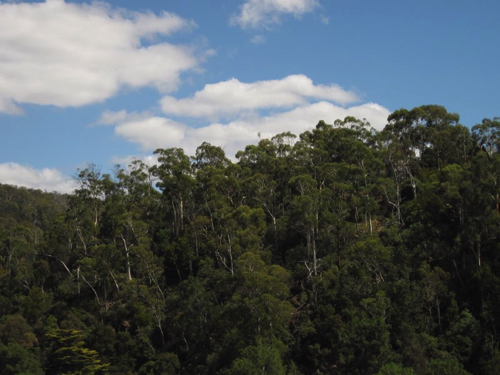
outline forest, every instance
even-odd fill
[[[458,115],[435,104],[392,112],[383,131],[375,131],[366,120],[348,117],[327,125],[323,120],[300,135],[283,133],[247,146],[231,160],[222,148],[203,142],[192,156],[177,148],[155,150],[158,163],[150,167],[138,159],[107,174],[94,164],[77,171],[78,189],[67,195],[0,184],[0,373],[5,375],[80,374],[162,375],[166,374],[275,375],[324,374],[433,375],[500,374],[500,118],[486,119],[471,129],[460,124]]]

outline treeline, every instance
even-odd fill
[[[79,171],[79,189],[68,196],[0,185],[0,365],[2,374],[221,374],[226,375],[249,374],[500,374],[500,119],[485,120],[471,130],[459,124],[459,116],[433,105],[391,113],[384,131],[374,131],[366,121],[348,117],[329,126],[321,120],[315,128],[298,136],[285,132],[239,151],[236,164],[227,158],[222,149],[204,142],[191,157],[178,148],[155,150],[159,164],[150,167],[136,160],[126,169],[117,168],[114,174],[102,174],[95,165]]]

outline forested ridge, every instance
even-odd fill
[[[78,172],[79,189],[69,196],[0,184],[0,374],[14,374],[253,374],[500,374],[500,119],[487,119],[470,129],[459,124],[459,116],[440,106],[430,105],[391,113],[384,131],[374,131],[366,121],[348,117],[329,125],[320,120],[316,127],[297,136],[286,132],[246,147],[236,155],[237,163],[227,158],[222,148],[203,142],[192,157],[177,148],[155,150],[159,163],[151,167],[136,159],[128,168],[117,167],[113,174],[104,174],[93,164]]]

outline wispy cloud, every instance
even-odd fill
[[[230,25],[238,25],[243,28],[253,28],[268,27],[280,23],[282,15],[291,15],[295,17],[299,17],[306,13],[312,12],[320,3],[316,0],[247,0],[240,8],[240,12],[232,16],[230,20]]]
[[[255,35],[250,39],[251,43],[258,45],[265,44],[266,42],[266,38],[262,35]]]
[[[77,188],[76,180],[63,176],[59,170],[46,168],[40,170],[27,166],[14,163],[2,163],[0,166],[0,183],[27,187],[29,188],[45,190],[50,192],[55,191],[62,193],[70,193]]]
[[[18,105],[25,103],[61,106],[80,106],[105,100],[115,94],[123,87],[136,87],[151,86],[162,92],[170,92],[178,87],[181,73],[196,68],[200,58],[193,48],[169,43],[163,40],[173,33],[192,28],[195,23],[170,13],[133,12],[115,8],[103,2],[94,2],[90,4],[67,3],[62,0],[49,0],[42,3],[0,3],[0,112],[14,114],[22,112]]]
[[[194,117],[204,117],[213,120],[226,116],[237,115],[254,110],[276,108],[290,108],[294,106],[306,104],[311,100],[327,100],[342,104],[352,103],[359,100],[358,96],[352,91],[348,91],[335,84],[327,85],[316,85],[309,77],[302,75],[292,75],[279,80],[271,80],[248,83],[241,82],[234,78],[230,80],[213,84],[209,84],[189,98],[177,99],[172,96],[166,96],[161,101],[161,107],[166,114],[179,116]]]

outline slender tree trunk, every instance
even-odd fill
[[[98,304],[100,306],[102,306],[98,295],[96,291],[92,286],[86,279],[82,274],[82,278],[84,281],[91,289],[94,293]]]
[[[124,246],[126,255],[127,273],[128,280],[130,281],[132,280],[131,271],[131,267],[129,253],[130,249],[133,245],[132,244],[129,248],[123,234],[121,234],[121,236]]]
[[[159,328],[161,336],[162,342],[162,346],[165,346],[165,338],[163,330],[161,324],[161,320],[158,316],[157,318],[157,327]]]
[[[119,292],[120,288],[119,290],[119,286],[115,277],[111,270],[109,270],[109,272],[114,282],[118,292]]]
[[[313,271],[315,276],[317,276],[317,262],[316,243],[315,238],[314,227],[311,228],[312,232],[311,241],[312,242],[311,244],[313,256]]]
[[[77,285],[78,295],[80,295],[81,288],[80,285],[80,265],[77,269]]]
[[[368,214],[369,224],[370,234],[374,233],[373,232],[372,220],[371,216],[371,212],[372,211],[368,210]]]
[[[77,231],[77,233],[84,249],[84,254],[87,255],[87,247],[85,241],[81,232],[81,230],[78,226]]]
[[[183,230],[183,222],[184,214],[183,199],[184,198],[180,197],[180,229]]]
[[[234,276],[233,258],[232,253],[232,247],[230,235],[228,233],[228,249],[230,260],[230,271],[232,276]]]
[[[173,197],[171,200],[171,201],[174,217],[173,223],[175,236],[178,237],[179,233],[178,213]]]

